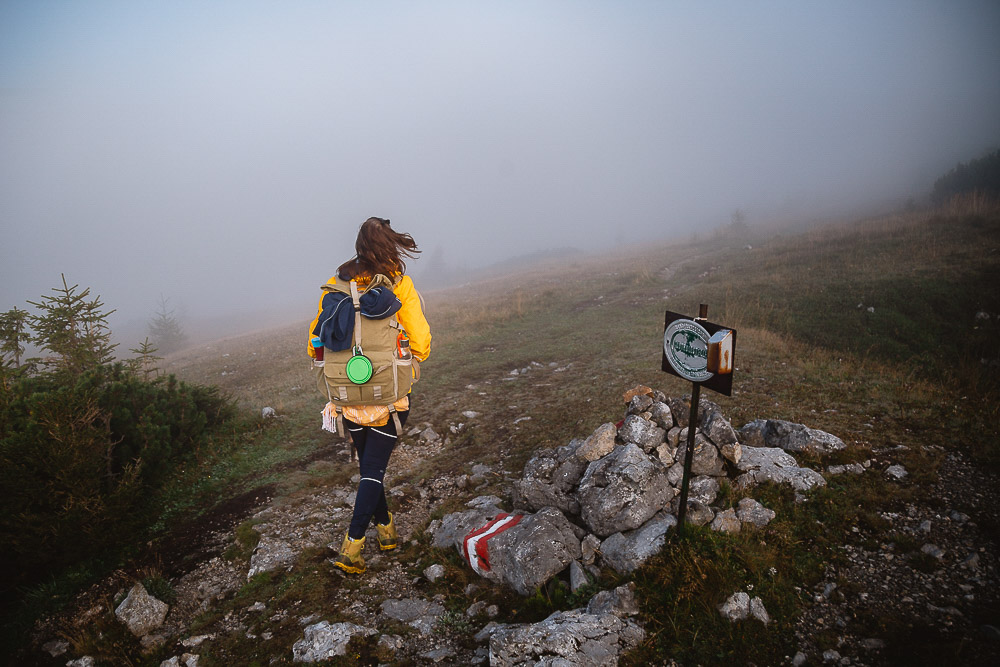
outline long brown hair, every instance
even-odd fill
[[[344,279],[352,279],[358,277],[372,277],[378,273],[391,277],[404,274],[406,267],[404,257],[416,258],[420,251],[410,234],[396,232],[390,226],[390,220],[376,217],[371,217],[362,224],[359,230],[356,242],[356,256],[339,267],[338,274]]]

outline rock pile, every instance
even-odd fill
[[[536,452],[513,487],[514,526],[488,528],[497,516],[506,516],[497,497],[479,497],[468,504],[469,509],[446,516],[429,527],[435,547],[455,547],[480,574],[526,595],[568,568],[573,591],[588,581],[587,572],[598,575],[597,560],[623,574],[634,570],[663,547],[669,530],[675,527],[688,437],[690,403],[643,387],[628,393],[625,419],[618,424],[602,424],[587,438],[574,440],[565,446]],[[714,402],[702,400],[696,425],[686,521],[720,531],[737,532],[746,526],[764,527],[776,514],[751,498],[743,498],[736,507],[714,507],[723,480],[744,491],[763,481],[789,484],[801,492],[826,484],[820,473],[800,466],[788,451],[825,453],[845,447],[839,437],[798,424],[776,420],[756,420],[736,432]]]

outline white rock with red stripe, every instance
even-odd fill
[[[581,546],[572,525],[558,508],[548,507],[534,514],[499,514],[468,534],[463,541],[462,555],[476,572],[490,580],[508,585],[521,595],[529,595],[551,578],[568,567],[571,562],[581,558]]]

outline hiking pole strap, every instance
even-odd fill
[[[335,418],[335,422],[337,433],[339,437],[345,438],[344,423],[343,409],[339,406],[335,406],[335,410],[336,414]],[[352,460],[353,458],[353,439],[352,441]]]
[[[388,408],[394,423],[396,430],[397,437],[402,437],[402,424],[400,420],[397,412],[394,405],[390,404]]]

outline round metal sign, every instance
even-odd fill
[[[714,376],[707,369],[708,343],[710,336],[706,329],[696,322],[685,319],[676,319],[667,326],[664,335],[664,352],[668,361],[673,369],[683,378],[695,382],[703,382]]]

